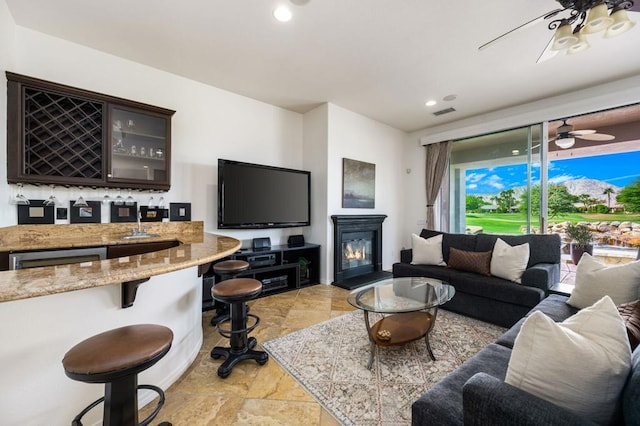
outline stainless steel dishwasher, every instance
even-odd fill
[[[45,250],[17,252],[11,252],[9,255],[9,268],[13,270],[49,266],[77,263],[96,261],[106,259],[106,247],[92,247],[88,248],[77,248],[67,249]]]

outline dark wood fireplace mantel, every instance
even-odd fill
[[[387,215],[331,215],[334,226],[334,285],[350,289],[366,284],[367,282],[374,281],[383,273],[382,260],[382,222],[386,219]],[[358,270],[343,270],[342,265],[342,259],[343,253],[342,249],[343,237],[346,235],[353,235],[357,233],[370,233],[372,241],[372,262],[368,267],[358,268]]]

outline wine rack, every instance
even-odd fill
[[[104,104],[83,99],[29,88],[24,88],[24,174],[28,175],[99,179],[103,178],[102,158],[103,150],[103,129]]]

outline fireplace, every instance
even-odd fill
[[[382,270],[382,223],[387,215],[335,215],[331,217],[334,224],[334,285],[349,289],[357,287],[390,275]]]

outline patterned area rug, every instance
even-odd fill
[[[439,310],[434,328],[430,336],[431,347],[437,360],[433,362],[428,356],[424,339],[403,346],[378,348],[371,371],[366,368],[369,355],[369,344],[362,311],[355,311],[316,325],[261,344],[263,348],[316,399],[319,403],[339,421],[346,425],[408,425],[411,421],[411,404],[441,379],[488,344],[496,340],[506,329],[443,310]],[[370,315],[372,325],[378,319]]]

